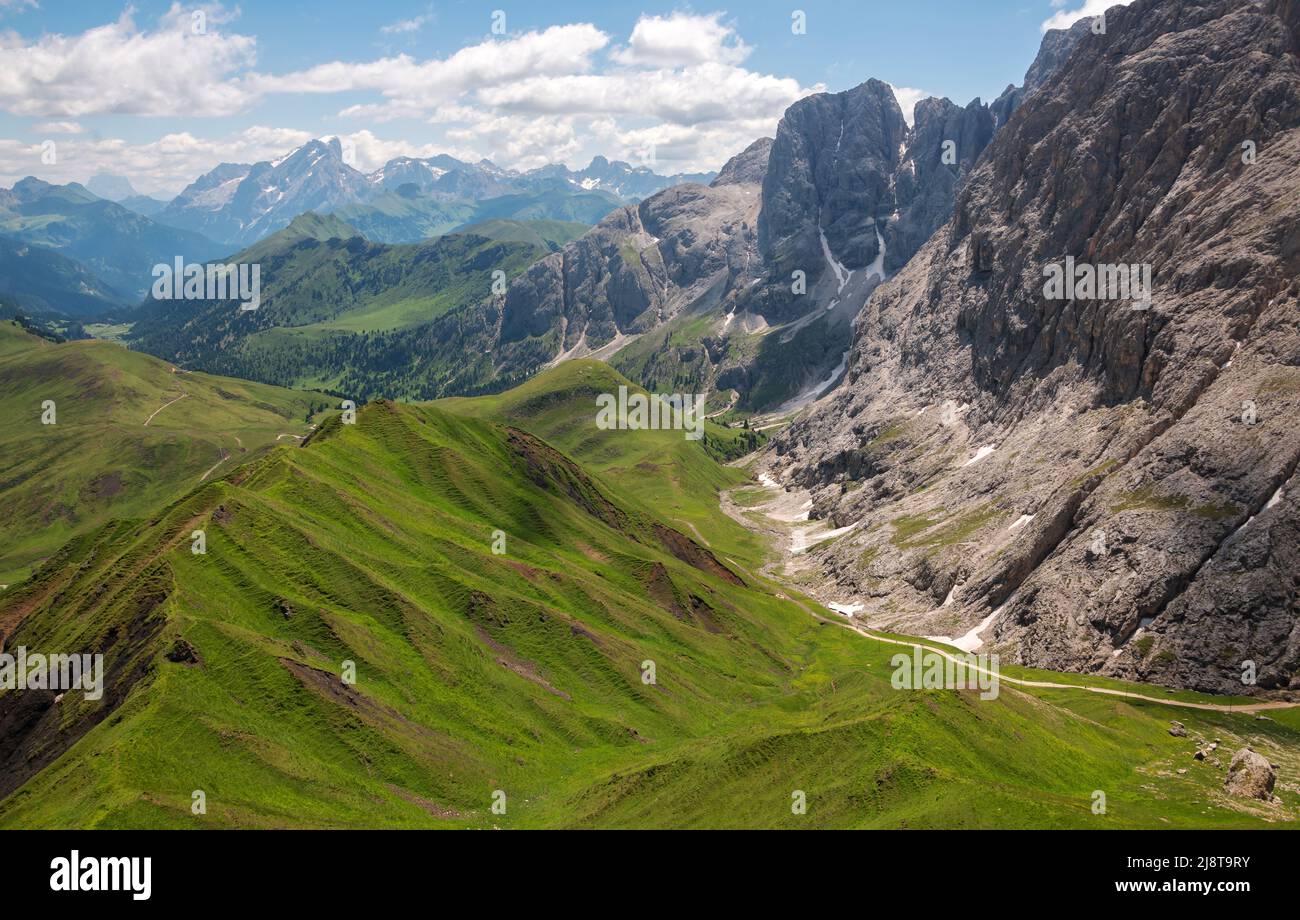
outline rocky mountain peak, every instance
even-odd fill
[[[964,635],[1018,663],[1236,693],[1300,686],[1300,622],[1294,578],[1300,521],[1300,445],[1292,421],[1300,407],[1299,277],[1300,63],[1296,56],[1295,0],[1139,0],[1109,11],[1106,34],[1073,29],[1074,49],[995,136],[960,188],[953,214],[899,274],[877,289],[858,316],[844,386],[773,446],[771,475],[809,490],[814,518],[861,527],[818,556],[843,595],[850,593],[872,625],[927,635]],[[1048,268],[1077,264],[1113,278],[1150,275],[1148,301],[1119,286],[1055,293],[1044,284]],[[1258,673],[1257,683],[1242,687],[1244,661]]]
[[[773,142],[773,138],[761,138],[728,161],[711,184],[714,187],[737,184],[761,184],[765,175]]]

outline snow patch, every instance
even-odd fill
[[[819,225],[819,234],[823,253],[828,265],[834,273],[837,281],[838,287],[837,293],[841,294],[851,278],[853,273],[840,264],[834,257],[823,229]]]
[[[986,445],[979,448],[975,455],[968,460],[963,466],[969,466],[980,461],[995,452],[997,448],[996,445]]]
[[[1012,532],[1028,524],[1034,519],[1034,515],[1021,515],[1009,528]]]
[[[851,617],[858,612],[864,609],[866,605],[860,604],[842,604],[833,602],[826,605],[828,608],[847,617]]]
[[[813,527],[796,530],[792,533],[791,546],[791,552],[796,555],[806,552],[810,547],[846,534],[856,529],[862,522],[856,522],[845,527],[832,530],[818,531],[818,527]]]
[[[882,284],[885,280],[884,264],[886,253],[886,244],[884,239],[880,232],[878,222],[875,224],[875,232],[878,244],[878,254],[871,266],[866,270],[869,278],[873,273]]]
[[[971,653],[975,652],[985,644],[980,637],[981,633],[988,628],[1004,608],[999,607],[969,632],[958,638],[954,639],[944,636],[928,636],[923,638],[953,646],[964,652]]]

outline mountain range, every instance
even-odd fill
[[[68,299],[50,295],[49,308],[61,313],[98,310],[97,300],[107,309],[124,301],[139,302],[151,283],[153,266],[172,263],[178,257],[199,263],[223,255],[223,247],[202,235],[161,224],[116,203],[99,198],[79,184],[57,186],[29,177],[7,190],[0,189],[0,234],[20,243],[51,250],[81,266],[63,273],[93,276],[95,280],[70,286]]]
[[[590,233],[528,267],[501,296],[480,294],[422,325],[348,343],[347,373],[335,382],[361,398],[399,395],[422,398],[499,390],[557,362],[584,356],[604,357],[644,386],[707,393],[712,411],[790,412],[827,391],[840,378],[852,335],[852,321],[876,285],[903,265],[949,216],[959,186],[995,132],[999,113],[1012,110],[1013,87],[993,107],[976,100],[963,108],[940,98],[923,100],[909,127],[890,85],[872,80],[844,93],[813,95],[793,105],[781,121],[775,139],[761,139],[731,160],[710,183],[682,182],[610,213]],[[162,356],[225,372],[250,371],[160,339],[143,317],[133,335]],[[391,180],[412,196],[448,178],[446,159],[433,164],[404,160]],[[1029,76],[1041,80],[1078,30],[1049,37]],[[341,208],[335,213],[372,229],[373,205]],[[419,219],[451,222],[465,214],[422,210]],[[285,385],[294,377],[258,377]],[[320,148],[311,157],[332,155]]]
[[[427,158],[400,157],[367,175],[346,163],[342,142],[336,137],[311,141],[279,160],[248,165],[224,163],[189,185],[157,215],[161,222],[198,232],[228,244],[244,247],[288,225],[297,215],[310,211],[326,213],[346,208],[345,219],[368,227],[393,207],[393,197],[423,201],[425,207],[460,216],[462,223],[474,217],[462,210],[477,202],[509,196],[587,194],[588,200],[609,202],[609,207],[594,216],[596,220],[621,202],[634,200],[679,182],[711,178],[707,176],[656,176],[650,169],[597,158],[584,170],[575,172],[561,166],[545,167],[525,173],[503,169],[485,159],[471,165],[444,154]],[[421,237],[378,231],[373,239],[382,242],[412,242]],[[456,226],[455,219],[421,226]],[[479,218],[513,216],[505,213],[483,214]],[[564,219],[560,214],[548,211],[544,217]]]
[[[590,226],[627,201],[676,183],[710,176],[658,176],[646,168],[596,158],[588,169],[576,172],[557,166],[521,173],[500,169],[486,160],[472,165],[444,155],[425,159],[399,158],[367,176],[344,163],[342,144],[336,138],[310,142],[277,161],[251,165],[224,164],[202,176],[169,203],[137,194],[126,177],[98,174],[87,185],[54,186],[31,177],[0,193],[0,234],[12,237],[14,247],[24,243],[50,249],[78,264],[47,272],[41,281],[15,282],[0,276],[0,290],[29,309],[58,316],[122,315],[124,308],[139,302],[152,283],[154,265],[209,261],[242,250],[287,227],[298,216],[309,212],[336,213],[357,232],[376,243],[414,243],[488,220],[573,221]],[[80,279],[65,289],[54,282],[75,277]]]

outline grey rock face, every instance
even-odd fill
[[[846,379],[837,394],[773,445],[769,464],[778,478],[813,490],[815,517],[864,526],[817,554],[839,593],[865,601],[867,622],[924,634],[961,635],[990,617],[983,642],[1022,664],[1100,673],[1222,692],[1300,689],[1300,602],[1297,595],[1300,438],[1293,421],[1300,406],[1300,197],[1300,69],[1294,1],[1140,0],[1109,12],[1106,35],[1082,34],[1062,70],[1033,93],[996,137],[960,192],[952,218],[860,313]],[[1068,257],[1090,265],[1150,265],[1156,290],[1149,310],[1124,300],[1048,297],[1043,269]]]
[[[877,255],[876,220],[884,220],[895,209],[891,181],[907,136],[907,126],[890,86],[873,79],[846,93],[816,95],[793,104],[783,117],[774,142],[763,187],[763,208],[759,220],[759,242],[775,274],[786,278],[793,269],[814,269],[819,273],[826,267],[821,244],[822,232],[836,258],[850,269],[869,265]]]
[[[582,238],[534,266],[511,285],[504,302],[499,348],[506,354],[520,339],[552,336],[555,352],[576,355],[593,353],[622,337],[637,335],[657,326],[708,294],[717,298],[743,274],[745,258],[757,265],[751,215],[757,201],[757,186],[743,180],[760,170],[762,144],[726,166],[721,181],[712,186],[685,184],[673,186],[636,205],[617,210]]]
[[[763,205],[758,224],[760,243],[771,281],[752,295],[751,309],[773,322],[801,315],[808,303],[790,290],[790,273],[801,269],[814,284],[831,268],[827,254],[847,270],[867,270],[884,253],[883,270],[896,272],[950,215],[957,187],[992,137],[994,119],[979,99],[963,109],[946,100],[926,99],[917,105],[914,126],[908,127],[890,86],[872,79],[849,92],[812,96],[791,106],[778,129],[763,187]]]
[[[710,186],[680,184],[618,213],[513,284],[503,304],[496,362],[514,370],[523,359],[535,363],[599,352],[666,325],[679,316],[712,313],[718,326],[696,346],[646,345],[620,355],[615,364],[650,386],[656,378],[691,378],[698,390],[735,390],[737,403],[747,408],[773,407],[822,380],[828,386],[849,345],[851,318],[883,275],[902,266],[949,216],[958,188],[992,136],[994,120],[979,99],[964,108],[936,98],[918,105],[915,125],[909,128],[889,85],[872,80],[846,93],[815,95],[790,106],[774,140],[760,140],[729,162]],[[791,283],[795,271],[803,272],[803,288]]]

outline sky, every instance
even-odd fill
[[[84,181],[96,173],[125,174],[140,192],[167,198],[220,162],[248,163],[277,158],[314,137],[339,136],[351,165],[369,172],[396,156],[450,155],[521,170],[558,162],[580,169],[596,154],[649,166],[661,174],[714,170],[758,137],[773,135],[783,110],[809,93],[842,91],[874,77],[892,84],[906,113],[924,96],[992,100],[1010,83],[1020,83],[1046,28],[1062,27],[1124,0],[765,0],[697,4],[574,0],[446,0],[251,0],[184,4],[170,0],[0,0],[0,186],[31,175],[53,182]]]

